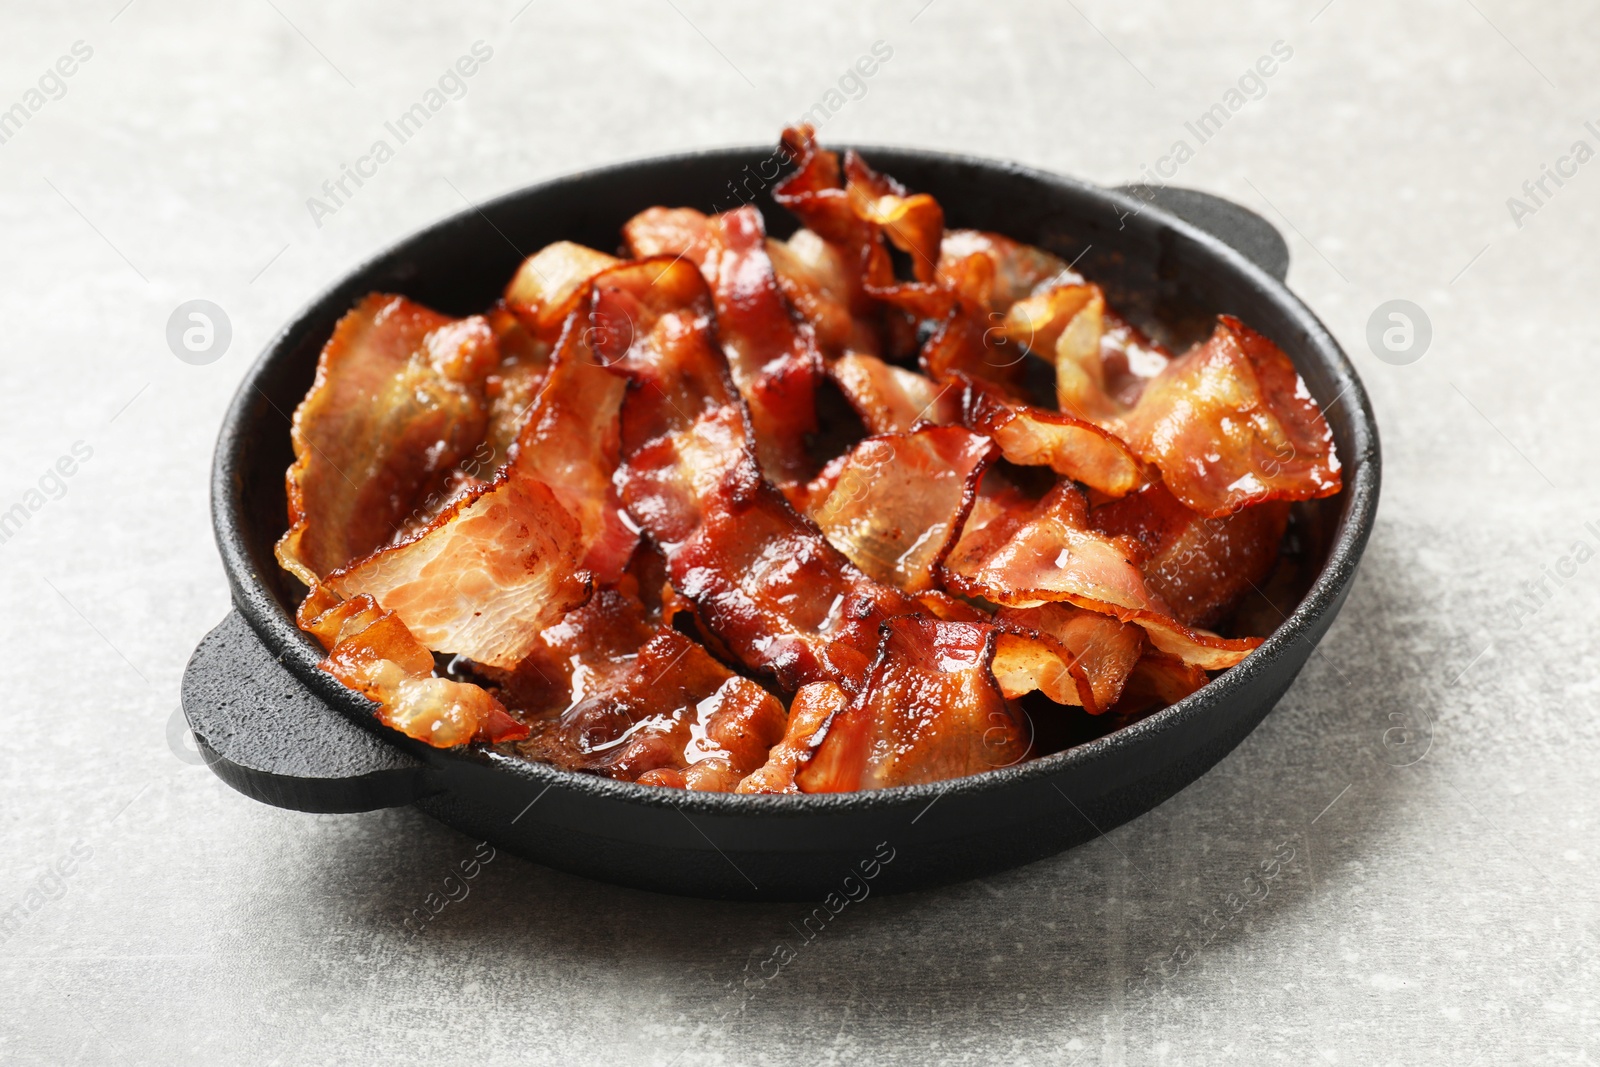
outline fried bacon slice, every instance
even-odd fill
[[[488,421],[484,446],[474,452],[474,460],[481,454],[484,459],[465,472],[485,481],[509,461],[512,448],[530,413],[535,399],[550,369],[553,345],[535,336],[503,302],[490,310],[487,317],[501,354],[501,363],[485,378],[485,392],[488,402]]]
[[[507,287],[504,296],[505,303],[525,324],[536,338],[553,343],[562,331],[567,319],[583,300],[586,283],[597,274],[620,263],[615,257],[573,242],[559,241],[546,246],[523,262]]]
[[[936,589],[935,568],[953,546],[975,495],[978,481],[996,453],[992,441],[959,427],[928,426],[906,433],[869,437],[829,467],[807,503],[806,512],[830,543],[871,578],[908,592],[919,593]]]
[[[616,480],[630,516],[666,557],[668,575],[677,594],[692,605],[697,622],[725,652],[748,669],[774,677],[789,692],[813,681],[832,681],[851,690],[861,682],[876,648],[880,620],[919,609],[917,600],[873,581],[856,568],[763,477],[754,459],[746,413],[712,338],[705,283],[690,264],[647,260],[596,278],[596,320],[608,299],[633,309],[631,341],[610,366],[636,383],[623,404],[625,460]],[[677,277],[649,283],[651,272]]]
[[[1052,411],[1022,402],[1023,363],[1030,349],[1000,325],[1000,313],[991,313],[988,327],[977,304],[951,291],[912,285],[872,291],[883,299],[923,319],[940,322],[919,356],[923,369],[933,381],[960,388],[962,420],[970,428],[993,438],[1010,461],[1024,465],[1043,465],[1112,496],[1121,496],[1147,481],[1142,461],[1121,439],[1100,426],[1074,414]],[[908,404],[884,399],[913,390],[908,375],[865,374],[858,365],[837,379],[858,410],[894,413]],[[911,397],[928,392],[925,387],[909,393]]]
[[[991,389],[969,382],[964,394],[964,423],[994,440],[1009,461],[1024,466],[1044,466],[1113,497],[1125,495],[1147,481],[1144,464],[1121,439],[1090,422],[1062,413],[1030,405],[1003,402]]]
[[[920,283],[932,283],[936,278],[944,228],[943,207],[929,194],[912,194],[896,180],[871,168],[858,153],[849,150],[844,157],[845,187],[851,209],[857,218],[879,229],[894,246],[910,256],[913,275]]]
[[[795,168],[773,187],[773,200],[799,218],[801,224],[836,250],[850,288],[850,308],[853,315],[868,318],[873,308],[863,289],[864,285],[890,286],[894,281],[893,266],[880,235],[880,224],[866,213],[875,189],[848,189],[846,171],[841,166],[838,154],[819,147],[812,126],[804,125],[784,130],[780,148]]]
[[[1195,511],[1217,518],[1262,501],[1312,499],[1336,494],[1343,485],[1331,431],[1301,378],[1279,347],[1231,316],[1221,316],[1211,339],[1182,355],[1146,386],[1139,402],[1124,421],[1122,435],[1136,451],[1157,465],[1173,494]]]
[[[1062,410],[1102,424],[1112,424],[1137,403],[1147,384],[1171,364],[1172,355],[1122,318],[1106,303],[1102,289],[1077,278],[1043,286],[1033,294],[1015,303],[1005,312],[1002,328],[1009,341],[1053,362],[1057,372],[1057,402]]]
[[[597,590],[591,600],[541,632],[528,655],[509,672],[473,666],[490,680],[495,694],[531,731],[517,752],[561,767],[632,781],[683,788],[730,790],[743,775],[759,767],[784,729],[783,705],[759,686],[732,673],[689,638],[671,629],[670,616],[640,599],[641,585],[655,583],[637,576],[654,568],[637,565],[654,554],[642,550],[617,586]]]
[[[477,685],[433,676],[434,660],[428,649],[414,636],[394,612],[382,610],[370,596],[361,595],[342,602],[317,617],[310,626],[330,650],[320,666],[345,685],[379,704],[377,716],[382,723],[435,747],[451,747],[473,741],[502,742],[526,737],[528,728],[514,720],[494,697]]]
[[[566,512],[576,519],[584,552],[578,565],[602,585],[619,579],[638,542],[638,533],[625,520],[612,481],[621,457],[620,413],[627,382],[601,365],[588,343],[589,332],[575,315],[563,334],[552,367],[517,437],[513,466],[519,474],[547,485]]]
[[[1288,520],[1290,504],[1280,500],[1251,505],[1223,518],[1206,518],[1184,506],[1159,481],[1134,494],[1091,509],[1090,523],[1107,536],[1134,538],[1145,552],[1140,566],[1150,590],[1172,608],[1175,619],[1190,626],[1213,626],[1225,621],[1240,597],[1265,581],[1275,563]]]
[[[768,237],[767,250],[780,289],[798,315],[813,329],[819,349],[830,359],[852,352],[879,354],[882,348],[882,339],[875,322],[852,314],[853,305],[865,299],[860,283],[841,252],[812,230],[801,228],[784,242]]]
[[[620,457],[619,416],[626,383],[596,364],[577,327],[569,330],[513,445],[505,448],[515,461],[491,482],[460,471],[453,501],[439,513],[407,527],[400,542],[329,572],[301,614],[318,609],[334,598],[372,597],[400,620],[424,647],[460,655],[490,667],[510,667],[521,659],[540,630],[589,597],[593,571],[608,582],[621,575],[638,537],[624,521],[610,480]],[[522,330],[520,323],[502,319],[496,325],[506,335]],[[501,450],[484,441],[473,460]],[[537,342],[529,342],[528,353],[538,353]]]
[[[709,218],[691,209],[649,208],[623,227],[630,250],[638,257],[679,255],[699,266],[712,292],[717,318],[717,333],[734,380],[749,407],[759,461],[765,474],[781,485],[803,479],[813,468],[806,449],[806,438],[818,430],[814,391],[822,372],[822,361],[810,326],[795,319],[784,299],[767,248],[768,242],[759,210],[748,205]]]
[[[832,714],[810,738],[815,751],[794,778],[801,792],[841,792],[939,781],[1011,765],[1026,757],[1031,741],[1024,718],[1005,700],[991,668],[1001,634],[994,627],[903,616],[884,622],[879,652],[864,685],[848,705]]]
[[[649,628],[637,600],[611,593],[598,612],[579,609],[585,617],[560,624],[570,632],[549,642],[542,651],[582,643],[589,655],[573,655],[567,689],[553,713],[533,721],[529,736],[516,747],[520,754],[567,769],[599,774],[627,781],[696,790],[732,791],[744,777],[762,766],[785,729],[785,711],[778,699],[754,682],[730,671],[690,638],[668,627]],[[644,629],[642,642],[615,642],[631,651],[624,655],[595,656],[596,648],[619,636],[617,629]],[[634,617],[621,625],[614,616],[620,612]],[[582,634],[585,629],[600,629],[601,635]]]
[[[665,555],[672,585],[694,608],[697,620],[745,668],[774,678],[782,689],[793,691],[810,682],[831,681],[851,691],[861,684],[876,648],[879,622],[918,610],[917,600],[869,578],[833,547],[810,521],[796,513],[782,493],[762,478],[750,452],[742,410],[731,404],[702,416],[689,430],[656,439],[630,456],[618,476],[623,500],[633,518]]]
[[[594,280],[589,316],[592,350],[600,363],[633,384],[622,409],[622,452],[625,458],[643,444],[690,428],[702,414],[740,403],[739,395],[713,333],[714,313],[711,295],[697,267],[681,259],[656,258],[627,263],[599,274]]]
[[[924,373],[936,381],[978,382],[1005,398],[1020,402],[1025,395],[1027,349],[1010,342],[998,314],[991,314],[956,290],[928,283],[892,283],[867,286],[870,295],[903,313],[909,321],[933,324],[932,332],[919,351],[918,360]]]
[[[1089,714],[1100,714],[1116,703],[1146,644],[1141,630],[1108,615],[1060,603],[1049,603],[1027,608],[1001,608],[995,619],[1004,629],[993,668],[1004,693],[1013,697],[1037,688],[1058,703],[1081,705]]]
[[[321,354],[313,387],[295,411],[291,435],[296,458],[286,476],[290,527],[275,549],[280,564],[310,586],[327,573],[392,541],[421,500],[446,486],[453,468],[484,439],[487,414],[483,380],[500,361],[493,333],[483,317],[455,320],[398,296],[371,293],[340,320]]]
[[[1147,647],[1130,674],[1120,697],[1109,713],[1123,726],[1154,711],[1178,702],[1205,686],[1210,679],[1205,671],[1176,657]]]
[[[851,352],[829,364],[828,373],[869,431],[875,434],[904,433],[924,419],[941,425],[961,422],[964,389],[956,382],[938,383],[917,372],[889,364],[872,355]]]
[[[1071,271],[1066,261],[1043,250],[996,233],[967,229],[945,231],[940,245],[936,279],[940,284],[953,289],[988,311],[1004,316],[1015,302],[1029,296],[1042,286],[1072,284],[1083,280]]]
[[[1120,365],[1107,357],[1108,312],[1097,286],[1064,286],[1026,299],[1007,312],[1006,335],[1022,339],[1035,351],[1054,351],[1060,409],[1098,424],[1126,441],[1135,453],[1158,467],[1171,493],[1192,510],[1216,518],[1265,501],[1313,499],[1337,493],[1343,483],[1331,433],[1315,401],[1281,349],[1231,316],[1220,316],[1212,338],[1173,360],[1139,343],[1125,324],[1111,323],[1122,344]]]
[[[413,540],[380,551],[327,576],[325,587],[347,600],[366,594],[400,618],[426,648],[454,653],[493,667],[511,668],[527,654],[540,630],[589,597],[593,584],[588,574],[577,569],[584,552],[581,528],[546,485],[511,468],[491,483],[474,489],[453,504]]]
[[[684,207],[676,208],[653,206],[630,218],[622,227],[622,237],[627,252],[633,260],[663,257],[688,259],[699,268],[710,254],[712,240],[709,230],[710,216],[696,209]]]
[[[1039,407],[1006,401],[995,389],[959,374],[950,374],[943,383],[863,354],[849,354],[833,362],[828,372],[869,430],[878,433],[904,432],[921,419],[937,423],[961,423],[995,441],[1008,461],[1027,466],[1045,466],[1112,496],[1122,496],[1146,481],[1145,466],[1120,439],[1090,422]]]
[[[881,356],[909,350],[915,339],[915,321],[896,308],[884,306],[879,294],[898,288],[888,243],[910,254],[914,276],[932,291],[943,224],[942,208],[927,194],[910,195],[895,181],[872,170],[855,152],[847,152],[842,165],[838,154],[819,148],[810,125],[785,129],[780,148],[795,168],[774,187],[773,199],[799,218],[807,233],[813,234],[831,250],[829,255],[815,254],[814,243],[797,235],[790,245],[798,255],[773,257],[781,282],[798,309],[809,318],[812,307],[828,311],[843,305],[856,325],[846,346],[839,346],[837,318],[812,319],[827,354],[835,357],[847,349]],[[796,270],[802,254],[808,252],[816,270]]]
[[[717,329],[733,376],[748,404],[758,459],[764,472],[780,484],[804,478],[811,468],[805,440],[818,429],[814,391],[822,372],[822,361],[810,327],[794,320],[782,296],[767,249],[762,216],[750,205],[712,218],[713,251],[702,266],[712,286],[717,313]]]
[[[1151,592],[1135,560],[1141,553],[1133,542],[1105,537],[1089,525],[1085,500],[1071,484],[1062,481],[1033,506],[1021,505],[1014,499],[973,511],[954,550],[940,567],[946,588],[1003,606],[1025,608],[1047,603],[1066,603],[1110,615],[1144,629],[1154,647],[1182,658],[1186,663],[1211,670],[1234,666],[1261,642],[1256,638],[1229,639],[1181,624],[1172,617],[1172,609]]]
[[[797,793],[801,791],[795,779],[798,772],[810,759],[814,750],[813,740],[830,718],[847,707],[851,699],[844,689],[834,683],[823,681],[802,686],[792,700],[784,733],[780,741],[770,749],[766,761],[738,784],[735,791],[741,793]]]
[[[475,664],[474,669],[492,683],[501,701],[528,722],[556,717],[585,694],[602,691],[616,684],[632,667],[636,652],[652,637],[660,620],[647,610],[626,579],[617,586],[597,589],[588,602],[567,612],[560,620],[540,631],[526,655],[508,671]]]

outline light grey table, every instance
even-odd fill
[[[680,0],[317,5],[304,0],[113,0],[38,6],[10,0],[0,36],[0,109],[21,104],[0,147],[2,512],[21,502],[29,520],[0,543],[8,690],[0,764],[0,907],[25,914],[0,944],[0,1061],[7,1063],[1139,1063],[1589,1063],[1596,1051],[1599,732],[1595,607],[1600,564],[1571,557],[1575,541],[1600,550],[1596,233],[1600,162],[1568,158],[1576,140],[1600,151],[1596,7],[1496,0],[1127,6],[1100,0],[996,6],[949,0],[747,6]],[[178,682],[191,648],[229,607],[207,522],[206,479],[214,431],[235,383],[268,337],[311,293],[399,235],[500,191],[593,164],[698,146],[762,142],[827,95],[878,40],[892,58],[833,98],[823,137],[973,151],[1116,184],[1156,167],[1261,211],[1289,236],[1293,286],[1339,335],[1372,390],[1388,461],[1379,525],[1346,610],[1282,706],[1226,761],[1174,800],[1085,848],[985,881],[855,906],[752,998],[743,981],[805,909],[678,900],[593,884],[502,855],[417,939],[401,923],[475,845],[412,811],[321,817],[275,811],[237,796],[193,760],[176,717]],[[391,158],[361,164],[371,145],[479,41],[492,54]],[[232,341],[215,362],[190,366],[168,348],[167,319],[192,298],[224,308]],[[1366,339],[1372,312],[1394,298],[1414,301],[1431,323],[1431,345],[1380,361]],[[1189,128],[1278,42],[1292,52],[1203,145]],[[1249,870],[1279,858],[1272,894],[1214,933],[1199,926]],[[306,206],[347,164],[370,174],[327,213]],[[1161,162],[1183,138],[1193,158]]]

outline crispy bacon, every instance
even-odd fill
[[[836,153],[820,148],[809,125],[785,129],[781,148],[795,168],[773,187],[773,200],[794,214],[803,225],[837,250],[851,285],[851,311],[860,317],[872,309],[860,287],[865,284],[888,286],[894,281],[892,264],[880,236],[880,224],[865,214],[870,191],[858,188],[854,193],[847,186],[847,177]]]
[[[1018,762],[1033,751],[1032,723],[1013,702],[1035,691],[1121,726],[1193,692],[1261,642],[1210,633],[1273,568],[1291,501],[1338,492],[1341,478],[1328,427],[1288,360],[1271,342],[1224,315],[1211,339],[1176,358],[1140,333],[1061,257],[995,233],[944,229],[944,208],[849,154],[826,152],[805,126],[785,131],[782,151],[793,167],[772,192],[803,224],[789,240],[771,239],[753,205],[710,216],[689,208],[649,208],[624,225],[628,261],[564,241],[530,256],[486,315],[455,321],[398,297],[370,295],[338,324],[295,422],[289,529],[278,556],[310,589],[296,619],[329,650],[323,668],[379,703],[379,720],[433,745],[514,741],[516,753],[566,769],[661,787],[764,793],[821,792],[931,782]],[[1034,355],[1054,364],[1057,410],[1039,405],[1027,375]],[[842,395],[860,418],[820,426],[818,384],[824,411]],[[435,677],[435,654],[455,654],[446,677]]]
[[[804,508],[831,543],[872,578],[918,595],[924,611],[940,619],[973,622],[992,621],[986,613],[935,589],[937,566],[955,544],[961,525],[976,500],[979,480],[994,457],[993,444],[960,428],[923,426],[913,432],[872,437],[835,463],[809,488]],[[1140,630],[1108,616],[1059,604],[1046,604],[1030,609],[1003,609],[997,618],[1004,632],[998,640],[993,668],[1004,695],[1010,699],[1038,689],[1058,703],[1080,705],[1097,714],[1113,703],[1144,642]]]
[[[630,343],[617,356],[612,368],[639,383],[623,403],[624,442],[637,442],[616,478],[625,506],[666,558],[668,575],[677,593],[692,605],[697,622],[734,658],[748,669],[773,676],[786,691],[823,679],[854,689],[864,675],[876,646],[876,626],[884,618],[917,610],[918,602],[861,574],[762,475],[753,457],[747,416],[712,340],[704,283],[691,265],[649,260],[596,278],[596,320],[607,293],[636,309]],[[679,273],[677,278],[648,285],[641,297],[638,272]]]
[[[919,356],[924,370],[934,381],[960,389],[963,423],[995,440],[1009,461],[1023,465],[1043,465],[1112,496],[1121,496],[1147,481],[1143,463],[1123,441],[1105,429],[1077,415],[1045,409],[1022,402],[1024,364],[1029,348],[1014,329],[1000,327],[1001,315],[992,311],[986,320],[978,304],[951,291],[911,285],[873,291],[882,298],[922,318],[941,322]],[[841,384],[861,392],[874,390],[881,395],[852,399],[857,409],[882,410],[888,403],[879,397],[909,391],[906,376],[864,375],[854,367]]]
[[[828,372],[869,430],[878,433],[903,432],[920,420],[942,423],[960,422],[995,441],[1008,461],[1027,466],[1046,466],[1111,496],[1122,496],[1145,481],[1144,465],[1121,440],[1092,423],[1043,408],[1007,401],[993,388],[959,374],[950,374],[942,384],[909,370],[887,364],[869,355],[851,354],[834,361]]]
[[[534,723],[530,736],[517,747],[520,754],[567,769],[591,772],[623,780],[696,790],[729,791],[766,761],[769,749],[782,738],[786,712],[776,698],[754,682],[728,670],[690,638],[664,626],[656,630],[624,666],[605,675],[593,675],[571,690],[571,702],[554,717]]]
[[[497,700],[477,685],[432,676],[434,663],[431,653],[408,629],[395,613],[381,610],[370,596],[358,596],[336,606],[315,620],[316,627],[329,638],[330,653],[320,666],[348,687],[379,703],[377,716],[384,724],[436,747],[451,747],[473,741],[497,742],[514,740],[527,736],[527,728],[513,720]]]
[[[770,749],[767,761],[738,784],[736,791],[740,793],[797,793],[801,791],[795,780],[796,774],[810,759],[814,748],[813,739],[831,717],[845,708],[850,703],[850,696],[839,686],[830,682],[815,682],[802,687],[793,698],[783,738]]]
[[[875,325],[865,320],[872,307],[863,293],[857,265],[813,230],[802,228],[785,241],[766,237],[765,250],[776,284],[799,318],[811,327],[820,350],[833,357],[848,351],[877,353],[882,345]],[[712,219],[696,209],[651,207],[626,222],[622,231],[628,250],[635,258],[681,257],[701,266],[715,257]],[[752,206],[738,211],[756,211]]]
[[[622,452],[625,457],[649,441],[690,428],[700,415],[738,402],[738,393],[713,334],[714,314],[710,292],[696,266],[682,260],[656,258],[627,263],[596,276],[589,315],[591,346],[599,362],[633,383],[622,413]]]
[[[1005,631],[993,668],[1006,696],[1017,696],[1036,688],[1058,703],[1080,705],[1090,714],[1100,714],[1117,702],[1145,644],[1141,630],[1108,615],[1059,603],[1049,603],[1027,608],[1002,608],[995,617]]]
[[[1034,506],[990,508],[968,520],[960,541],[940,568],[947,588],[1005,606],[1026,608],[1046,603],[1066,603],[1106,614],[1143,628],[1156,648],[1179,656],[1187,663],[1207,669],[1222,669],[1240,662],[1261,640],[1252,638],[1228,639],[1176,622],[1169,607],[1149,589],[1135,561],[1139,548],[1128,540],[1108,538],[1089,527],[1085,500],[1071,484],[1062,482]]]
[[[807,437],[818,430],[814,393],[823,366],[810,326],[796,321],[785,302],[768,251],[763,221],[757,208],[749,205],[708,218],[692,209],[648,209],[623,228],[631,251],[642,256],[680,255],[699,266],[711,289],[717,317],[717,333],[734,380],[749,407],[759,462],[768,476],[782,485],[805,477],[812,468],[806,446]]]
[[[1101,288],[1073,279],[1040,287],[1034,294],[1015,303],[1005,313],[1002,329],[1009,340],[1054,363],[1057,371],[1057,402],[1063,411],[1110,426],[1138,401],[1146,385],[1172,363],[1172,355],[1119,316],[1107,305]]]
[[[925,426],[909,433],[880,435],[864,440],[826,472],[827,484],[808,499],[806,512],[832,545],[872,579],[918,594],[936,588],[935,568],[954,544],[984,470],[996,455],[991,441],[959,427]]]
[[[1005,326],[1008,337],[1024,337],[1034,351],[1054,351],[1061,409],[1096,423],[1125,440],[1135,453],[1159,468],[1170,491],[1190,509],[1218,518],[1263,501],[1311,499],[1334,494],[1341,488],[1340,466],[1326,421],[1290,362],[1278,347],[1231,316],[1221,316],[1211,338],[1174,360],[1142,344],[1127,325],[1111,319],[1096,286],[1065,286],[1030,298],[1010,309]],[[1116,336],[1122,363],[1107,358],[1106,336]]]
[[[727,791],[762,764],[784,730],[783,706],[760,686],[729,671],[691,639],[679,633],[633,591],[642,583],[634,575],[653,554],[642,551],[619,586],[598,590],[590,601],[541,632],[526,657],[510,671],[484,670],[504,705],[532,727],[530,735],[517,749],[522,755],[564,767],[647,784]]]
[[[870,432],[875,434],[904,433],[921,420],[942,424],[958,423],[961,419],[964,390],[956,383],[938,383],[916,372],[888,364],[874,356],[861,353],[848,353],[829,365],[829,374]]]
[[[572,242],[560,241],[548,245],[524,261],[508,285],[504,295],[505,302],[537,338],[553,344],[562,331],[567,319],[583,300],[586,283],[597,274],[619,263],[615,257]]]
[[[1123,425],[1124,435],[1134,449],[1160,467],[1168,487],[1184,504],[1206,516],[1222,516],[1262,501],[1310,499],[1336,494],[1343,484],[1331,432],[1304,383],[1278,346],[1230,316],[1222,316],[1211,339],[1180,357],[1149,384]]]
[[[588,343],[588,332],[575,315],[562,337],[553,365],[517,437],[513,467],[520,474],[549,486],[566,512],[577,520],[583,554],[579,565],[602,584],[612,583],[621,575],[638,541],[638,533],[625,522],[612,480],[620,459],[620,413],[627,382],[601,366]]]
[[[757,455],[763,471],[780,484],[804,478],[811,468],[805,440],[818,429],[814,392],[823,367],[811,328],[794,320],[782,296],[767,249],[761,215],[750,205],[712,218],[713,251],[703,266],[712,286],[717,312],[717,327],[733,376],[747,402],[754,432]]]
[[[870,294],[914,320],[933,324],[933,331],[921,348],[918,358],[923,372],[936,381],[978,382],[1007,399],[1021,401],[1024,396],[1027,349],[1011,343],[998,314],[991,314],[956,290],[925,283],[891,283],[867,287]]]
[[[664,553],[673,587],[694,606],[697,618],[745,668],[774,677],[781,688],[792,691],[814,681],[832,681],[851,691],[859,685],[875,651],[878,625],[885,618],[915,612],[918,601],[869,579],[828,542],[811,522],[795,512],[783,494],[762,478],[751,456],[742,411],[732,404],[705,415],[689,430],[658,439],[630,456],[619,476],[623,500],[633,517]]]
[[[895,179],[872,169],[859,154],[851,150],[845,156],[846,191],[855,217],[879,228],[893,245],[909,255],[914,277],[922,283],[932,283],[936,276],[944,227],[943,209],[929,194],[912,194]]]
[[[688,259],[697,266],[704,263],[710,251],[709,216],[696,209],[653,206],[632,217],[622,227],[623,241],[630,256],[635,260],[663,257]]]
[[[781,149],[795,168],[773,188],[773,199],[799,218],[803,226],[830,247],[831,255],[810,257],[818,269],[796,272],[791,257],[774,257],[781,283],[805,316],[813,305],[826,311],[842,303],[855,323],[846,345],[839,345],[837,316],[812,320],[829,355],[838,355],[847,349],[877,355],[901,352],[914,340],[914,324],[908,316],[882,305],[877,292],[897,287],[893,264],[883,238],[911,254],[917,278],[931,281],[936,268],[938,240],[943,227],[942,210],[930,196],[906,197],[896,182],[874,172],[854,152],[847,154],[842,168],[837,154],[820,148],[809,125],[784,130]],[[809,241],[797,245],[796,252],[807,252]],[[828,299],[806,299],[827,292]]]
[[[1004,402],[990,389],[969,381],[964,394],[964,420],[971,428],[992,438],[1010,462],[1025,466],[1042,465],[1113,497],[1126,494],[1146,481],[1144,466],[1122,440],[1090,422],[1066,414],[1029,405]]]
[[[1004,697],[1013,698],[1038,690],[1055,702],[1066,705],[1082,705],[1087,698],[1092,702],[1092,689],[1085,693],[1085,687],[1072,671],[1076,659],[1064,646],[1050,638],[1036,633],[1015,633],[1001,628],[997,633],[995,654],[991,664],[991,671]]]
[[[593,586],[588,574],[576,570],[583,551],[580,525],[561,505],[549,487],[512,469],[461,498],[412,541],[385,549],[327,576],[326,586],[346,600],[365,594],[399,617],[425,647],[461,655],[494,667],[511,668],[529,651],[540,630],[586,600]]]
[[[315,382],[293,417],[292,438],[296,458],[287,475],[290,527],[275,549],[280,563],[309,586],[333,570],[391,541],[429,490],[443,489],[453,467],[483,441],[487,415],[482,380],[500,361],[492,332],[483,317],[455,320],[397,296],[372,293],[340,320],[319,359]]]
[[[1278,557],[1278,549],[1287,525],[1290,504],[1279,500],[1248,506],[1224,518],[1206,518],[1182,505],[1160,481],[1130,496],[1096,507],[1090,513],[1091,524],[1105,535],[1131,537],[1145,550],[1141,568],[1150,590],[1172,608],[1176,620],[1193,626],[1212,626],[1224,621],[1239,598],[1265,580]]]
[[[860,283],[839,250],[809,229],[802,228],[785,241],[768,238],[767,249],[779,287],[797,314],[812,327],[819,347],[826,356],[835,357],[849,352],[880,353],[882,340],[875,323],[852,314],[853,304],[863,299]]]
[[[597,589],[588,602],[567,612],[560,620],[541,631],[523,658],[510,670],[490,668],[476,663],[473,668],[493,684],[501,701],[527,721],[546,720],[557,716],[585,695],[611,688],[632,666],[636,652],[654,635],[659,622],[631,590],[622,586]]]
[[[485,481],[509,460],[512,448],[527,419],[536,396],[550,369],[553,345],[535,337],[509,308],[502,303],[490,310],[487,317],[500,351],[502,362],[485,378],[485,393],[488,400],[488,419],[483,460],[469,473]]]
[[[1068,284],[1082,280],[1072,272],[1065,261],[1043,250],[996,233],[966,229],[958,229],[945,232],[940,247],[936,279],[942,284],[959,292],[988,311],[1004,315],[1014,303],[1028,296],[1043,285]]]
[[[1173,704],[1199,690],[1210,681],[1206,672],[1175,657],[1152,649],[1146,649],[1131,672],[1119,699],[1109,714],[1122,725],[1135,721],[1158,709]]]
[[[1002,694],[991,668],[1000,634],[994,627],[903,616],[883,623],[880,649],[866,681],[849,705],[834,713],[810,738],[815,752],[794,778],[801,792],[838,792],[927,783],[1012,765],[1025,757],[1031,741],[1024,721]]]

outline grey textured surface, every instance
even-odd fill
[[[94,53],[0,150],[5,395],[0,512],[20,501],[81,440],[93,453],[0,548],[10,697],[0,775],[1,908],[23,916],[0,942],[0,1060],[9,1063],[815,1063],[1554,1063],[1592,1060],[1599,1036],[1596,599],[1600,564],[1570,559],[1575,540],[1600,548],[1594,299],[1600,163],[1588,162],[1536,204],[1519,189],[1582,140],[1597,149],[1596,7],[1472,0],[1252,3],[1225,14],[1198,4],[983,5],[957,0],[749,7],[690,2],[423,5],[100,1],[5,7],[0,108],[8,107],[79,39]],[[1215,771],[1165,806],[1085,848],[979,884],[852,905],[809,944],[794,933],[804,909],[687,901],[616,890],[496,856],[417,937],[404,921],[475,848],[414,811],[323,817],[276,811],[234,794],[171,740],[183,663],[228,607],[204,501],[210,441],[246,362],[309,294],[397,236],[492,193],[588,165],[688,147],[763,141],[818,100],[877,39],[895,54],[823,128],[824,137],[974,151],[1113,183],[1137,180],[1278,39],[1294,54],[1173,179],[1260,209],[1289,236],[1292,284],[1347,345],[1373,394],[1386,444],[1385,502],[1364,569],[1344,614],[1278,712]],[[480,39],[494,56],[348,203],[315,227],[304,203]],[[1365,339],[1372,310],[1399,297],[1425,308],[1434,337],[1423,359],[1402,366],[1375,358]],[[219,361],[188,366],[167,349],[168,315],[195,297],[225,308],[234,338]],[[1265,862],[1274,873],[1267,898],[1234,911],[1228,895]],[[772,976],[777,942],[797,953]],[[1508,196],[1535,208],[1515,223]]]

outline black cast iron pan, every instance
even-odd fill
[[[284,473],[291,460],[288,417],[309,387],[320,350],[338,318],[369,290],[391,290],[457,316],[479,311],[493,301],[524,256],[558,238],[613,249],[625,219],[657,203],[720,210],[753,200],[779,237],[794,225],[770,200],[773,154],[750,148],[659,158],[586,172],[523,190],[444,220],[389,249],[320,295],[276,337],[246,376],[222,426],[213,469],[213,518],[236,609],[201,642],[185,673],[182,696],[186,717],[211,768],[235,789],[266,803],[305,811],[348,812],[411,804],[467,834],[541,863],[605,880],[664,892],[726,898],[818,900],[868,871],[878,891],[908,890],[981,875],[1055,854],[1147,811],[1196,779],[1243,739],[1284,694],[1340,608],[1373,523],[1379,488],[1379,443],[1368,402],[1351,364],[1320,321],[1286,289],[1287,249],[1272,225],[1228,201],[1177,188],[1114,191],[1005,163],[902,149],[862,149],[873,165],[941,201],[950,226],[997,230],[1072,259],[1131,320],[1180,345],[1207,333],[1216,313],[1233,313],[1284,347],[1324,410],[1344,465],[1344,492],[1299,511],[1302,532],[1316,554],[1309,589],[1260,649],[1196,694],[1134,725],[1041,759],[951,782],[843,795],[745,796],[680,792],[576,774],[475,750],[434,750],[374,724],[371,705],[315,668],[323,652],[291,619],[302,590],[275,563],[271,548],[286,526]]]

